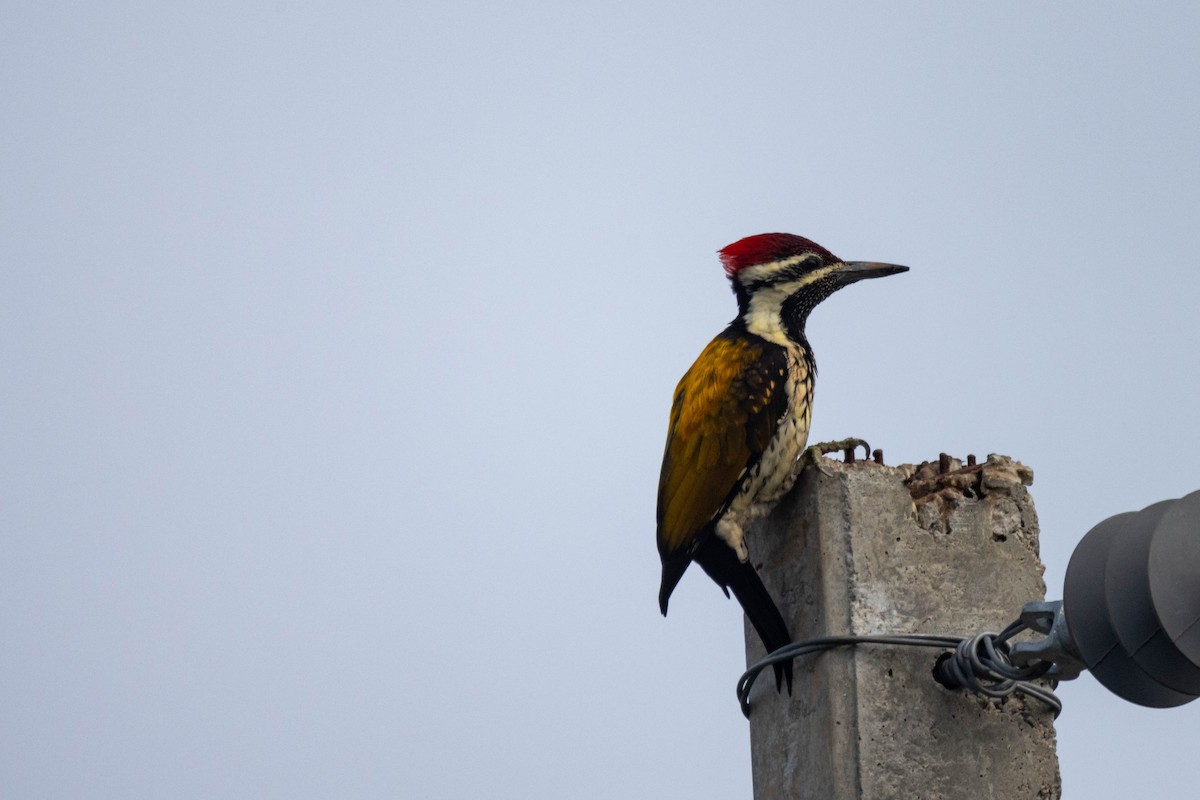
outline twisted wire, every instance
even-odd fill
[[[936,661],[932,675],[938,683],[950,689],[966,689],[997,698],[1019,692],[1047,704],[1056,718],[1062,709],[1062,703],[1050,688],[1030,682],[1043,676],[1053,665],[1048,662],[1038,662],[1027,666],[1019,667],[1011,663],[1009,640],[1028,627],[1018,619],[998,634],[982,633],[972,637],[947,636],[930,634],[904,634],[824,637],[790,644],[775,651],[746,670],[738,681],[737,694],[743,714],[748,718],[750,713],[749,693],[758,675],[775,664],[842,646],[873,645],[937,648],[947,650]]]

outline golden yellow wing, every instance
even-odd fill
[[[783,372],[787,364],[783,349],[733,326],[711,341],[680,381],[675,392],[658,491],[658,547],[663,559],[688,555],[712,523],[735,496],[744,475],[766,449],[786,406]]]

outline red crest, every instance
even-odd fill
[[[720,258],[728,277],[732,279],[740,270],[752,266],[772,262],[807,253],[814,253],[820,256],[825,263],[833,263],[840,260],[829,251],[812,241],[800,236],[784,233],[765,233],[747,237],[726,246],[719,251]]]

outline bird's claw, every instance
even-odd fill
[[[846,462],[853,462],[855,449],[860,445],[864,449],[866,460],[870,460],[871,452],[869,444],[863,439],[851,437],[846,439],[817,443],[807,448],[803,453],[800,460],[802,468],[811,464],[815,466],[824,455],[841,451],[845,453]]]

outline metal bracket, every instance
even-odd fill
[[[1012,663],[1018,665],[1027,665],[1034,662],[1051,662],[1054,666],[1046,673],[1048,677],[1061,681],[1077,678],[1087,667],[1071,639],[1068,628],[1066,615],[1063,611],[1063,601],[1032,601],[1023,607],[1020,618],[1030,629],[1045,634],[1045,638],[1035,641],[1018,642],[1012,645],[1009,658]]]

